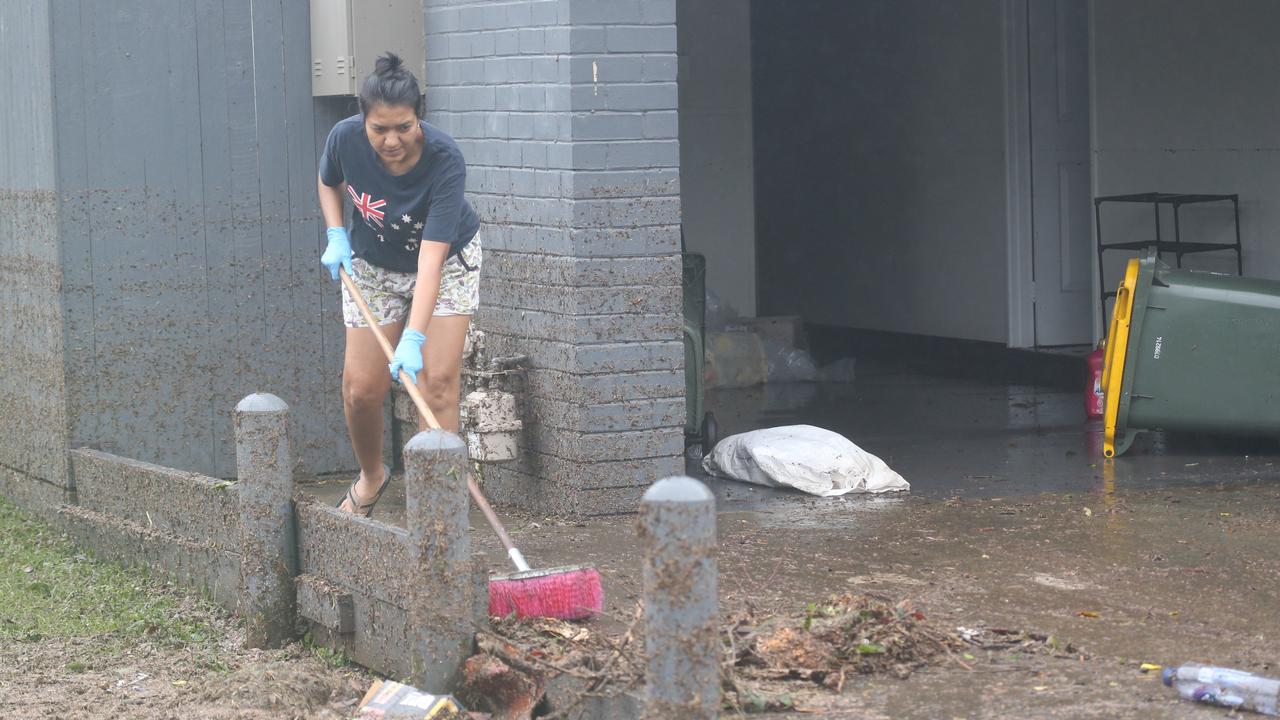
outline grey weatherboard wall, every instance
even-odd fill
[[[33,69],[25,95],[39,112],[5,121],[5,132],[37,133],[5,170],[5,197],[35,182],[48,198],[42,213],[4,213],[4,224],[19,223],[0,245],[9,269],[17,257],[35,256],[42,269],[23,280],[32,290],[16,305],[19,327],[6,318],[6,342],[27,342],[22,328],[35,323],[60,337],[29,338],[42,346],[33,359],[6,353],[2,382],[9,396],[35,395],[40,405],[26,416],[39,432],[7,432],[0,444],[0,463],[48,479],[65,478],[65,447],[89,446],[131,458],[223,477],[235,474],[230,411],[239,397],[269,389],[297,407],[298,453],[307,468],[326,470],[349,463],[339,389],[341,334],[336,289],[317,264],[321,240],[315,196],[316,130],[309,72],[308,8],[306,2],[241,0],[101,3],[54,0],[4,5],[30,27],[21,43],[3,43],[5,67]],[[33,254],[13,238],[31,238]],[[54,219],[57,227],[33,226]]]
[[[518,2],[426,0],[428,119],[455,136],[468,161],[468,196],[484,222],[485,268],[479,322],[496,354],[525,353],[532,359],[520,462],[485,469],[485,485],[495,498],[558,512],[584,514],[632,511],[646,485],[682,469],[684,395],[679,245],[680,202],[675,1],[671,0],[533,0]]]
[[[63,284],[57,233],[58,207],[54,169],[50,18],[48,3],[36,2],[0,2],[0,95],[6,99],[0,106],[0,247],[0,338],[5,346],[0,355],[0,411],[5,419],[4,433],[0,433],[0,490],[15,496],[9,483],[19,474],[57,484],[36,483],[25,487],[24,497],[58,500],[67,472],[65,387],[62,369],[63,324],[59,296]]]

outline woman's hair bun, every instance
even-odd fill
[[[376,75],[385,76],[397,72],[403,67],[403,62],[399,56],[390,52],[388,52],[376,58],[374,71]]]
[[[413,108],[416,116],[421,119],[423,112],[420,91],[417,80],[396,54],[388,52],[376,58],[374,70],[363,81],[358,98],[361,113],[368,113],[370,108],[379,102],[391,106],[407,106]]]

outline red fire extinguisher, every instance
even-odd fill
[[[1085,408],[1088,419],[1102,418],[1105,413],[1105,397],[1102,385],[1102,380],[1105,357],[1104,348],[1105,340],[1098,344],[1098,347],[1087,356],[1088,376],[1088,382],[1085,395]]]

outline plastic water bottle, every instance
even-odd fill
[[[1271,716],[1280,716],[1280,680],[1260,676],[1238,670],[1194,663],[1186,663],[1176,669],[1166,667],[1161,674],[1165,685],[1176,688],[1182,698],[1198,702],[1252,711]]]

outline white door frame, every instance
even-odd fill
[[[1007,202],[1008,346],[1018,348],[1035,346],[1033,234],[1031,172],[1028,24],[1028,0],[1003,0],[1005,43],[1004,60],[1006,93],[1005,102],[1006,192]]]

